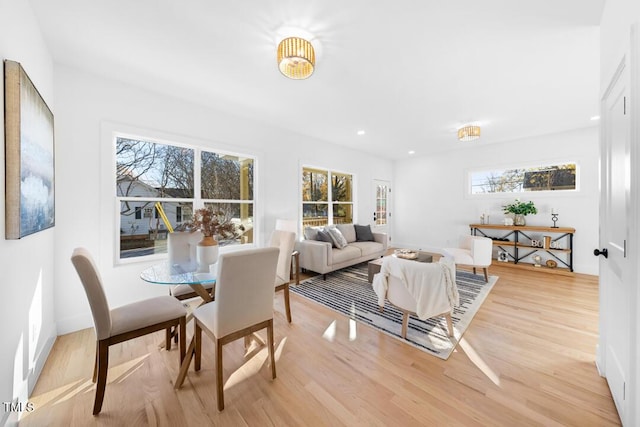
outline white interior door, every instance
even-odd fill
[[[390,226],[391,216],[390,207],[391,189],[389,181],[378,180],[374,180],[373,183],[374,210],[373,217],[372,229],[377,232],[382,232],[387,233],[391,230]]]
[[[629,226],[631,184],[630,179],[630,166],[629,71],[628,60],[626,57],[621,64],[602,100],[601,176],[600,227],[600,248],[593,253],[600,256],[600,323],[599,366],[602,374],[606,377],[623,424],[628,408],[631,343],[632,342],[630,318],[631,301],[634,297],[632,282],[632,267],[630,259],[627,255]]]

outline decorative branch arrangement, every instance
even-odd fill
[[[219,218],[223,218],[224,216],[222,211],[215,211],[211,208],[202,208],[196,210],[193,216],[192,223],[192,227],[201,231],[205,237],[211,237],[217,235],[221,235],[234,234],[236,230],[234,224],[230,222],[222,223],[220,222]]]

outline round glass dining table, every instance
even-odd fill
[[[171,265],[167,260],[147,268],[141,272],[140,276],[142,280],[151,283],[163,285],[188,285],[206,302],[211,302],[213,299],[210,293],[205,289],[205,285],[215,284],[216,280],[215,274],[208,272],[187,271],[178,264]]]

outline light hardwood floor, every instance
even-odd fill
[[[433,426],[598,426],[621,425],[605,380],[598,375],[594,361],[598,330],[598,278],[581,275],[572,278],[495,266],[489,272],[500,277],[450,358],[446,362],[358,323],[354,340],[350,338],[350,320],[293,293],[291,297],[293,324],[286,323],[281,292],[275,295],[275,330],[277,379],[271,381],[264,348],[253,349],[245,358],[242,339],[224,347],[225,411],[216,411],[213,344],[206,338],[203,343],[203,369],[195,374],[192,366],[182,389],[172,389],[178,370],[177,348],[168,352],[158,348],[164,337],[161,332],[111,347],[108,383],[102,412],[97,418],[91,415],[95,387],[91,382],[95,342],[92,328],[58,338],[30,400],[37,408],[22,419],[20,426],[158,426],[205,426],[209,425],[250,426],[428,425]],[[194,325],[188,324],[189,335]]]

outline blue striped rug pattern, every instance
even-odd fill
[[[366,262],[328,274],[325,281],[321,275],[308,279],[297,286],[291,286],[290,291],[327,307],[357,321],[368,325],[442,359],[446,360],[450,355],[488,294],[497,281],[498,276],[490,276],[488,283],[484,282],[484,276],[457,270],[456,277],[460,300],[460,305],[454,309],[452,316],[454,327],[454,338],[448,337],[446,323],[442,316],[423,321],[414,316],[410,316],[406,341],[401,338],[402,312],[387,302],[383,312],[379,311],[376,294],[368,280],[368,268]]]

